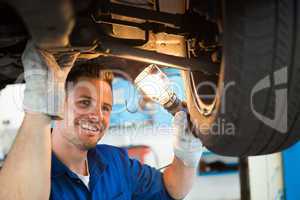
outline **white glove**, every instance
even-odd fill
[[[63,57],[62,62],[61,69],[56,61],[53,55],[45,50],[40,49],[33,44],[33,43],[29,41],[22,56],[22,61],[24,68],[24,76],[26,83],[24,94],[24,99],[23,104],[25,112],[43,113],[55,118],[61,119],[63,116],[63,112],[65,97],[65,81],[69,72],[75,61],[79,53],[73,53]]]
[[[175,115],[173,122],[174,136],[173,144],[174,152],[175,156],[183,162],[185,166],[194,168],[197,167],[201,157],[203,149],[203,146],[199,138],[196,138],[192,133],[188,131],[188,123],[187,116],[186,112],[182,111],[178,111]]]

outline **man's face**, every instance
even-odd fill
[[[81,77],[78,81],[72,88],[68,90],[67,95],[65,107],[65,127],[62,132],[63,136],[66,140],[82,150],[87,150],[91,148],[95,147],[99,140],[103,137],[104,133],[109,126],[109,121],[112,108],[112,91],[110,86],[107,82],[97,79]]]

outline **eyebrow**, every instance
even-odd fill
[[[84,95],[83,95],[78,98],[94,99],[92,97]],[[106,103],[104,102],[103,104],[110,107],[111,110],[112,108],[112,104]]]
[[[82,96],[79,96],[79,98],[82,98],[93,99],[92,97],[84,95],[80,95]]]

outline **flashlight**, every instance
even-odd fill
[[[161,105],[169,112],[173,115],[177,112],[181,110],[186,110],[186,106],[185,105],[176,95],[172,88],[169,80],[167,76],[161,71],[157,65],[153,64],[151,64],[142,71],[136,78],[134,82],[137,87],[138,90],[155,102],[159,103]]]

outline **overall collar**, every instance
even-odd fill
[[[102,159],[99,152],[98,152],[96,147],[94,148],[89,150],[87,154],[88,164],[90,176],[100,176],[105,170],[107,166],[107,163],[103,157]],[[53,151],[52,152],[51,172],[51,176],[52,178],[60,176],[66,174],[70,176],[72,178],[77,178],[77,175],[70,170],[64,163],[60,161]]]

